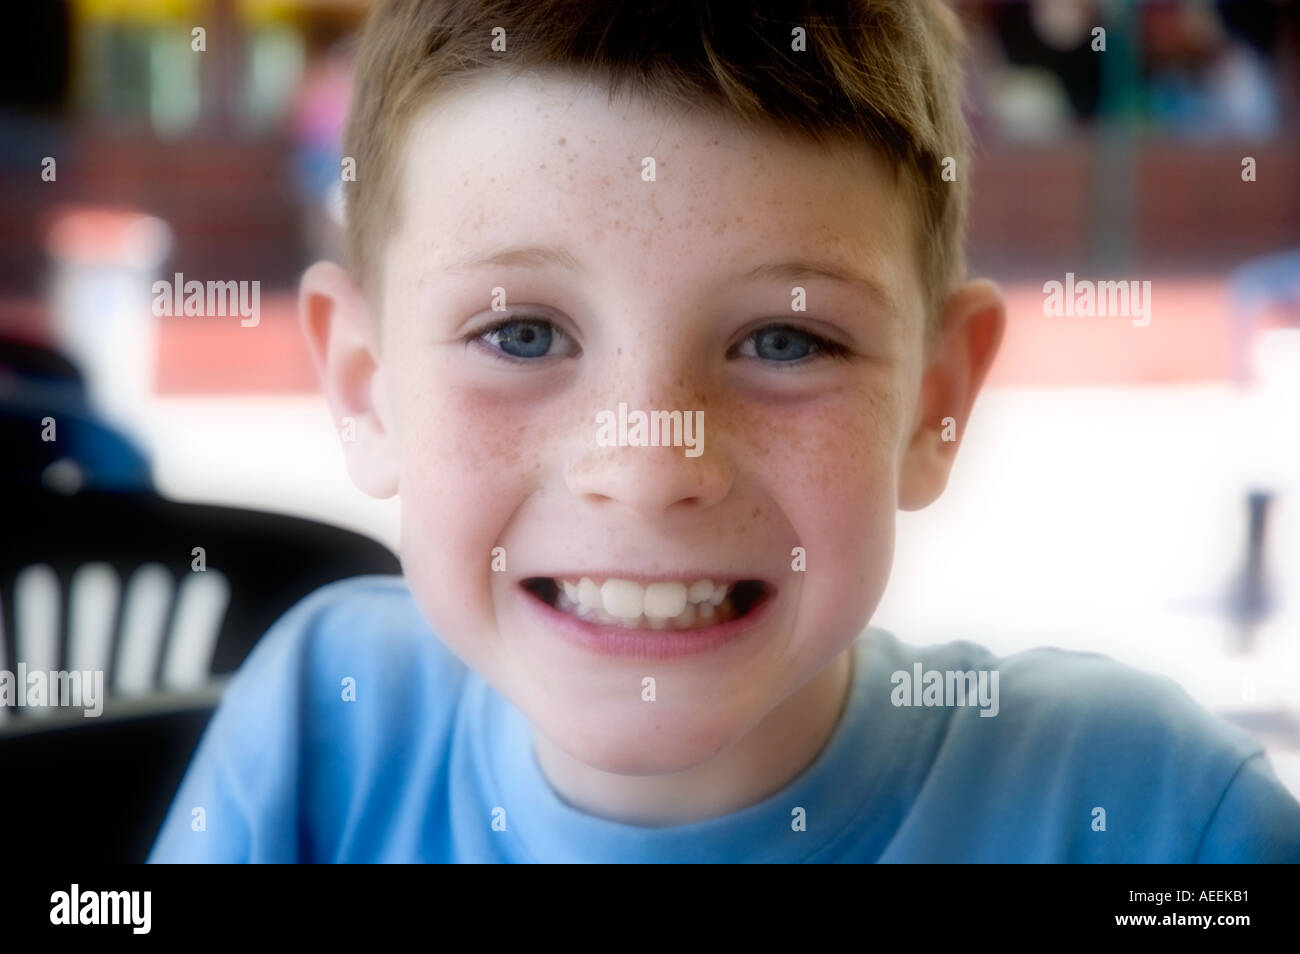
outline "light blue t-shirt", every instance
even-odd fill
[[[840,723],[813,764],[782,790],[746,809],[695,824],[655,828],[629,826],[583,813],[560,800],[538,768],[524,716],[453,655],[431,631],[401,577],[364,577],[334,583],[308,596],[268,631],[230,683],[189,767],[148,858],[152,862],[397,862],[1300,862],[1300,806],[1278,781],[1257,741],[1245,731],[1210,715],[1169,679],[1136,671],[1100,655],[1042,648],[1002,658],[969,641],[915,648],[874,627],[858,638],[852,692]],[[912,672],[919,661],[923,670],[999,672],[997,716],[980,716],[980,706],[896,706],[896,672]],[[344,679],[355,679],[355,701],[344,701]]]

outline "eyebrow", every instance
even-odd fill
[[[484,255],[478,255],[443,266],[445,271],[462,271],[476,268],[509,266],[532,268],[559,267],[574,271],[584,271],[581,263],[568,249],[537,246],[512,246]]]
[[[883,285],[869,276],[859,274],[835,263],[816,261],[794,261],[763,264],[738,277],[737,282],[758,281],[762,280],[795,283],[812,279],[828,280],[851,287],[867,297],[877,306],[890,311],[894,310],[892,298]],[[579,259],[567,249],[543,246],[511,246],[486,254],[478,255],[444,266],[444,270],[454,272],[486,267],[519,267],[539,269],[550,267],[557,267],[576,272],[586,271]]]
[[[883,285],[869,276],[860,274],[834,263],[806,261],[762,264],[740,278],[744,281],[768,280],[789,283],[797,283],[811,279],[828,280],[851,287],[867,297],[878,307],[892,312],[894,308],[892,298]]]

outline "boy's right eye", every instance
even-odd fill
[[[528,317],[507,319],[473,335],[473,340],[482,342],[493,356],[508,363],[517,364],[527,363],[558,354],[562,356],[575,356],[578,351],[572,339],[546,319]],[[567,343],[569,350],[552,353],[552,346],[559,344],[562,350]]]

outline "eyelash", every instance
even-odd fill
[[[484,340],[490,335],[512,324],[529,322],[547,325],[553,334],[569,336],[555,326],[554,322],[540,316],[525,314],[519,314],[495,323],[489,326],[466,335],[464,339],[468,345],[479,341],[491,357],[505,364],[515,366],[536,365],[542,358],[523,359],[506,354]]]
[[[850,349],[843,345],[796,326],[777,322],[757,328],[742,340],[742,344],[764,331],[775,330],[789,331],[806,337],[812,344],[810,353],[795,361],[785,362],[759,358],[754,358],[768,366],[781,368],[800,367],[821,356],[846,362],[850,357]],[[503,363],[514,366],[536,364],[541,358],[525,359],[506,354],[484,341],[486,337],[512,324],[524,322],[533,322],[547,325],[554,334],[567,335],[548,319],[538,316],[524,314],[513,316],[466,335],[464,339],[467,343],[482,342],[490,356]]]

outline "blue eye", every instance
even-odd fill
[[[549,320],[534,318],[510,318],[474,335],[471,338],[487,343],[497,357],[510,361],[527,362],[548,356],[554,343],[570,342],[568,336],[554,327]]]
[[[823,354],[830,357],[843,358],[847,356],[848,349],[837,343],[792,326],[782,325],[772,325],[758,330],[741,342],[739,354],[778,364],[794,364],[812,355]]]
[[[557,355],[574,356],[580,353],[572,339],[546,319],[531,317],[512,317],[468,336],[468,340],[480,342],[500,361],[513,364],[529,364],[554,355],[551,348],[558,344]],[[754,358],[773,365],[795,366],[820,356],[845,359],[849,356],[849,348],[794,326],[775,324],[756,330],[740,343],[738,350],[741,356]]]

